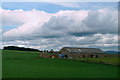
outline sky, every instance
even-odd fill
[[[80,47],[95,48],[99,48],[106,51],[107,50],[118,50],[118,14],[118,3],[116,2],[3,2],[1,7],[0,10],[0,14],[2,14],[2,26],[1,24],[2,30],[0,29],[2,32],[2,42],[3,46],[13,46],[26,47],[33,48],[41,50],[47,49],[48,50],[52,49],[56,50],[60,50],[63,47]]]

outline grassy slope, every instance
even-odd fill
[[[114,78],[118,77],[118,67],[105,65],[99,64],[84,63],[82,62],[72,60],[58,59],[47,59],[39,58],[39,53],[37,52],[19,51],[3,51],[3,78]]]

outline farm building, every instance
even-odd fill
[[[105,55],[101,49],[93,48],[83,48],[69,47],[64,47],[58,52],[61,54],[65,55],[69,58],[78,58],[83,57],[81,58],[86,57],[96,57],[94,58],[102,57],[106,57],[106,53]]]
[[[110,57],[116,57],[120,56],[120,55],[116,54],[108,54],[104,53],[101,49],[95,48],[86,48],[72,47],[63,47],[59,52],[55,52],[51,54],[47,53],[49,52],[44,52],[40,54],[40,57],[47,58],[86,58],[84,57],[89,58],[95,58]]]
[[[40,57],[47,58],[57,58],[60,57],[56,54],[55,53],[51,54],[46,53],[42,53],[41,52]]]

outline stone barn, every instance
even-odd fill
[[[64,47],[58,52],[61,54],[65,55],[69,58],[79,58],[90,57],[95,58],[102,57],[106,57],[107,55],[103,53],[104,52],[100,49],[94,48],[84,48],[70,47]]]

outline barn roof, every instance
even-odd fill
[[[70,52],[79,53],[83,52],[92,53],[102,53],[104,52],[100,49],[94,48],[85,48],[73,47],[65,47],[63,48]]]

